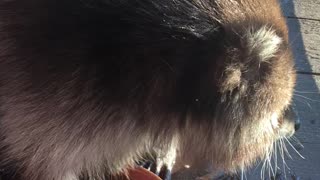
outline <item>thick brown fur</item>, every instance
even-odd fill
[[[284,123],[282,116],[290,103],[295,81],[295,73],[289,45],[286,24],[276,0],[162,0],[114,0],[9,0],[0,2],[0,103],[1,107],[0,130],[0,166],[6,172],[12,172],[12,179],[33,180],[59,180],[77,178],[85,173],[88,178],[103,179],[105,173],[116,174],[123,172],[147,153],[155,151],[170,161],[167,152],[177,151],[178,159],[190,163],[201,159],[208,160],[216,167],[232,171],[249,166],[260,158],[264,158],[274,142],[282,137],[278,134]],[[262,51],[271,46],[270,51]],[[271,119],[276,117],[276,123]]]

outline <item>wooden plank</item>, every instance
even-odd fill
[[[282,178],[276,179],[279,180],[287,179],[290,180],[320,180],[320,158],[319,154],[320,144],[304,144],[304,148],[298,152],[303,155],[304,159],[303,159],[295,152],[292,149],[288,144],[287,147],[289,149],[291,158],[287,156],[285,157],[284,164],[281,158],[279,153],[277,156],[278,160],[278,165],[277,172],[273,174],[277,174]],[[246,173],[247,180],[257,180],[261,179],[261,173],[262,169],[260,164],[260,166],[249,173]],[[267,167],[264,171],[265,177],[268,177],[269,172]],[[275,166],[272,161],[272,164],[273,171],[275,170]],[[265,178],[265,180],[269,180],[269,178]],[[270,171],[271,176],[272,175],[272,171]]]
[[[305,159],[300,158],[296,152],[291,148],[290,152],[293,156],[292,155],[293,159],[288,159],[287,162],[288,166],[291,168],[291,172],[301,178],[301,179],[316,180],[320,179],[320,118],[320,111],[319,113],[320,105],[320,94],[319,90],[320,84],[320,76],[298,75],[297,83],[296,88],[294,99],[294,104],[296,105],[301,121],[301,127],[299,131],[295,135],[304,147],[297,144],[293,144],[301,155],[305,157]]]
[[[320,19],[320,11],[319,13],[320,7],[320,1],[318,0],[281,0],[282,8],[285,16],[294,17],[304,18],[311,19]]]
[[[296,153],[292,152],[292,160],[286,160],[287,165],[290,169],[289,171],[301,179],[312,180],[319,180],[320,178],[320,158],[319,154],[320,148],[320,144],[310,144],[304,143],[304,148],[300,150],[300,152],[304,157],[306,159],[303,159],[296,154]]]
[[[309,20],[303,19],[297,20],[299,19],[287,19],[287,23],[289,28],[290,43],[293,50],[294,55],[296,62],[296,66],[298,71],[309,72],[320,73],[320,21]]]
[[[298,112],[300,118],[302,122],[301,130],[297,134],[299,140],[303,143],[316,144],[320,144],[320,111],[319,113],[320,107],[320,95],[319,91],[320,83],[320,76],[298,75],[297,83],[296,88],[294,99],[294,103],[297,107]],[[320,148],[319,151],[320,153]],[[319,169],[320,171],[320,166]]]

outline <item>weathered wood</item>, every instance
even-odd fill
[[[309,20],[301,19],[300,20],[296,19],[290,19],[292,18],[286,20],[289,27],[290,44],[291,44],[296,62],[296,66],[298,71],[311,72],[320,73],[320,21]]]
[[[319,156],[320,148],[320,96],[319,90],[320,84],[320,76],[299,75],[294,99],[294,103],[297,107],[298,112],[301,120],[302,121],[301,128],[296,134],[297,139],[301,142],[304,148],[297,146],[297,150],[305,157],[305,160],[301,159],[290,147],[292,155],[293,153],[293,160],[287,160],[288,165],[294,173],[299,176],[303,179],[307,179],[314,180],[320,179],[320,154]]]
[[[297,134],[299,140],[303,143],[316,144],[320,144],[320,95],[319,91],[320,83],[320,76],[299,75],[294,98],[294,103],[297,107],[298,112],[300,118],[302,122],[301,130]],[[319,165],[319,171],[320,169],[320,162]],[[320,153],[320,148],[319,151]]]
[[[281,0],[283,11],[285,16],[294,17],[304,18],[315,19],[320,19],[320,11],[319,13],[320,7],[320,1],[318,0]]]
[[[299,153],[306,159],[301,158],[297,153],[293,151],[289,144],[286,145],[290,153],[291,158],[289,158],[287,154],[283,163],[283,160],[278,152],[277,159],[278,165],[277,172],[273,174],[279,174],[280,178],[275,180],[282,180],[286,179],[291,180],[320,180],[320,158],[319,154],[320,144],[305,144],[303,149],[299,149]],[[247,180],[257,180],[261,179],[261,173],[262,169],[260,164],[260,166],[251,172],[246,174]],[[269,174],[268,168],[264,168],[265,179],[262,180],[271,180],[267,178]],[[275,171],[275,166],[272,161],[272,170]],[[270,173],[272,176],[272,172],[270,168]]]
[[[297,106],[299,115],[302,121],[302,125],[300,130],[296,135],[304,147],[304,148],[297,146],[298,151],[305,157],[305,160],[301,159],[290,147],[293,160],[287,160],[287,164],[291,168],[291,172],[301,178],[301,179],[314,180],[320,179],[320,111],[320,96],[319,92],[320,82],[320,76],[299,75],[295,95],[294,102]],[[300,71],[319,73],[320,71],[320,0],[281,0],[284,14],[289,17],[287,21],[289,26],[290,34],[290,38],[296,60],[297,69]]]

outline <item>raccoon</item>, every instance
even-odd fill
[[[124,174],[147,154],[155,154],[158,163],[157,172],[164,166],[171,171],[176,160],[187,162],[191,165],[198,160],[207,160],[215,167],[232,172],[249,167],[257,160],[266,157],[274,142],[286,136],[291,136],[295,130],[295,122],[284,116],[289,111],[296,78],[293,59],[288,40],[288,30],[277,0],[116,0],[8,0],[0,2],[0,105],[1,109],[0,128],[0,166],[8,179],[34,180],[77,180],[84,177],[91,180],[102,180],[114,175]]]

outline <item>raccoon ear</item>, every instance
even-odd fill
[[[247,45],[248,51],[249,49],[249,54],[254,54],[258,55],[259,59],[262,61],[266,61],[273,57],[278,51],[282,42],[282,38],[277,35],[275,31],[271,28],[265,26],[259,29],[250,28],[246,33],[245,38],[246,36]]]

